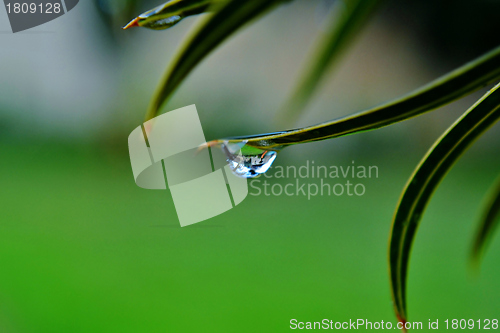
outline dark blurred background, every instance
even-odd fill
[[[363,319],[394,321],[387,270],[387,242],[392,215],[406,180],[430,146],[486,89],[418,118],[371,132],[289,148],[280,153],[276,165],[303,165],[309,160],[324,165],[378,165],[380,178],[366,180],[366,194],[361,197],[298,197],[250,196],[235,209],[198,225],[180,229],[171,199],[166,191],[147,191],[135,186],[128,157],[127,136],[143,121],[146,107],[172,55],[199,18],[188,18],[166,32],[142,29],[120,30],[130,19],[162,1],[98,1],[82,1],[74,10],[52,22],[24,32],[11,34],[6,12],[0,9],[0,186],[0,332],[287,332],[292,317],[302,321]],[[500,1],[396,0],[388,1],[374,16],[323,85],[297,125],[313,124],[359,111],[400,96],[436,78],[500,44]],[[298,0],[283,6],[238,32],[206,59],[180,87],[164,111],[196,103],[207,140],[236,135],[253,134],[284,129],[272,119],[290,93],[326,24],[333,0]],[[493,242],[478,280],[467,269],[467,254],[485,194],[500,171],[500,137],[498,124],[475,143],[447,176],[428,207],[415,243],[410,272],[408,297],[410,321],[498,318],[500,287],[498,283],[500,242]]]

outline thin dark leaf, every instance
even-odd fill
[[[479,267],[480,262],[488,244],[492,237],[500,222],[500,176],[492,188],[492,189],[487,198],[487,204],[485,207],[483,215],[479,222],[471,253],[471,261],[475,267]]]
[[[247,141],[248,145],[270,149],[283,147],[296,144],[323,140],[362,132],[379,128],[423,114],[458,99],[500,79],[500,47],[497,48],[411,93],[393,101],[366,111],[316,125],[285,131],[248,136],[230,138],[225,140],[231,142]],[[214,140],[215,143],[223,140]]]
[[[331,18],[331,24],[327,32],[321,40],[315,53],[306,66],[301,79],[291,95],[291,97],[282,109],[280,118],[284,124],[292,124],[300,115],[311,98],[321,81],[339,59],[340,55],[352,41],[362,26],[367,22],[371,15],[383,0],[344,0],[335,2]]]
[[[184,44],[175,55],[168,68],[166,74],[161,81],[149,107],[146,118],[148,120],[155,117],[158,113],[160,107],[171,95],[179,85],[198,63],[202,60],[214,49],[233,33],[250,21],[254,19],[275,7],[279,4],[291,0],[233,0],[228,3],[219,9],[199,26],[188,40]]]
[[[216,5],[222,4],[228,2],[228,0],[171,0],[140,15],[128,23],[123,29],[127,29],[133,27],[143,27],[155,30],[163,30],[171,27],[179,22],[186,17],[207,12]]]
[[[408,267],[412,244],[424,210],[433,193],[442,179],[460,156],[472,143],[500,118],[500,83],[477,102],[445,132],[429,151],[420,163],[408,182],[404,190],[394,217],[390,238],[389,253],[391,288],[396,312],[398,317],[403,321],[407,319],[406,296],[406,287]]]

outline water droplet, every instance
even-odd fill
[[[149,22],[143,26],[145,27],[156,30],[161,30],[169,28],[173,26],[182,20],[182,17],[178,15],[174,15],[169,17]]]
[[[279,151],[279,148],[273,147],[273,149],[265,149],[265,147],[258,147],[247,144],[248,140],[240,141],[215,140],[206,144],[206,147],[219,146],[225,155],[231,171],[237,176],[244,178],[254,178],[268,171],[275,160]]]

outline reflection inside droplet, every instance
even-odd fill
[[[266,149],[262,147],[257,147],[247,144],[248,141],[235,141],[218,140],[207,143],[199,148],[204,148],[217,146],[222,150],[226,157],[226,160],[231,170],[236,176],[244,178],[254,178],[268,171],[275,160],[279,149]]]
[[[268,171],[276,158],[278,152],[274,150],[266,150],[250,146],[246,144],[246,140],[236,143],[224,141],[220,147],[225,154],[230,168],[235,175],[245,178],[251,178],[256,177]]]

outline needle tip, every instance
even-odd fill
[[[124,30],[128,29],[132,27],[138,27],[139,25],[139,20],[140,19],[136,18],[134,19],[127,24],[127,25],[122,28]]]

